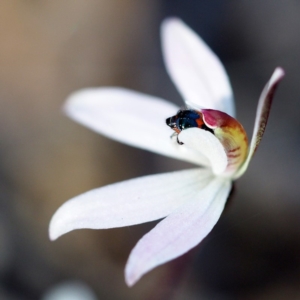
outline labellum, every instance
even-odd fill
[[[246,159],[248,150],[248,140],[247,135],[242,125],[237,120],[225,113],[217,110],[207,109],[203,109],[200,111],[189,109],[185,110],[179,110],[177,114],[171,117],[166,120],[167,125],[169,126],[178,134],[183,130],[190,128],[196,127],[200,129],[209,131],[217,137],[223,146],[227,155],[228,163],[227,167],[224,173],[225,176],[230,176],[236,172]],[[177,138],[177,143],[182,144]]]

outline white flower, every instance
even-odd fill
[[[64,108],[68,116],[90,128],[108,137],[127,144],[174,158],[190,162],[203,167],[142,177],[110,185],[89,191],[66,202],[57,211],[51,220],[49,232],[52,240],[72,230],[83,228],[101,229],[128,226],[165,218],[148,233],[140,239],[130,254],[125,270],[125,278],[128,285],[132,286],[148,271],[185,253],[200,243],[216,224],[222,212],[231,188],[232,182],[244,173],[262,137],[266,125],[274,91],[284,74],[282,68],[276,68],[270,80],[263,91],[259,101],[252,140],[249,147],[246,135],[241,125],[233,118],[235,113],[231,87],[225,71],[219,60],[203,41],[181,21],[173,18],[165,21],[162,26],[163,53],[168,72],[183,98],[187,107],[198,111],[207,130],[196,128],[177,130],[181,145],[174,139],[170,139],[171,131],[165,123],[165,119],[175,114],[178,109],[174,104],[158,98],[120,88],[98,88],[81,90],[71,95]]]

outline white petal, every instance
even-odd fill
[[[65,106],[65,111],[67,115],[76,121],[110,138],[126,144],[178,159],[202,165],[207,165],[208,163],[206,159],[191,152],[184,152],[178,151],[178,145],[170,137],[173,132],[166,124],[165,119],[177,113],[178,107],[173,104],[161,99],[136,92],[120,88],[91,88],[78,91],[71,95],[68,99]]]
[[[63,204],[56,212],[52,218],[49,229],[50,239],[53,240],[66,233],[75,229],[87,228],[94,229],[101,229],[119,227],[137,224],[155,220],[165,217],[186,201],[190,200],[203,188],[208,184],[213,176],[209,170],[197,168],[189,170],[146,176],[110,185],[89,191],[70,200]]]
[[[213,173],[217,175],[223,173],[227,167],[228,161],[226,153],[223,146],[219,140],[210,132],[197,128],[190,128],[182,131],[181,132],[178,137],[179,141],[183,142],[185,144],[181,146],[183,152],[186,149],[190,151],[194,151],[199,153],[199,156],[205,156],[210,163]]]
[[[270,79],[264,88],[261,95],[259,99],[253,133],[249,150],[246,161],[245,162],[237,173],[235,174],[234,179],[236,179],[243,175],[247,168],[263,136],[267,123],[271,107],[274,94],[277,87],[279,83],[285,75],[284,70],[278,67],[273,73]]]
[[[128,285],[131,286],[137,282],[141,276],[154,268],[179,256],[185,253],[200,243],[205,236],[210,232],[218,220],[222,212],[231,187],[230,181],[220,178],[215,178],[206,188],[200,191],[194,199],[181,207],[158,224],[140,240],[130,254],[125,270],[125,278]]]
[[[230,83],[224,67],[218,58],[199,36],[180,20],[175,18],[165,20],[162,26],[162,43],[165,63],[169,74],[188,106],[195,108],[208,108],[222,111],[232,116],[235,114],[234,108],[233,97]]]

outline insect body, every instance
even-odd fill
[[[213,133],[213,130],[206,126],[203,120],[201,112],[194,110],[189,109],[187,110],[179,110],[177,114],[167,119],[166,120],[166,124],[174,130],[177,134],[181,132],[183,130],[189,128],[196,127],[202,129],[207,130]]]

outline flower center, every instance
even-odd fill
[[[246,133],[242,125],[237,120],[225,113],[220,111],[208,109],[203,109],[202,112],[191,109],[179,110],[176,115],[166,119],[166,124],[174,130],[178,134],[183,130],[196,127],[197,128],[209,131],[216,136],[223,146],[227,156],[228,164],[225,172],[226,176],[231,176],[238,170],[245,160],[248,152],[248,141]],[[178,144],[182,144],[178,139],[177,140]]]

